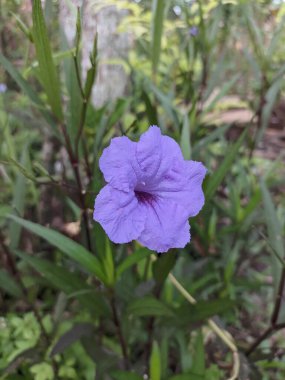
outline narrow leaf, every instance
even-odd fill
[[[112,249],[109,239],[106,238],[106,243],[104,255],[102,260],[102,264],[105,272],[106,278],[108,285],[113,286],[115,281],[115,273],[114,260],[113,256]]]
[[[2,269],[0,269],[0,288],[4,290],[7,293],[17,298],[21,298],[22,294],[22,292],[19,286],[15,280],[6,270]]]
[[[77,323],[69,330],[62,335],[58,340],[52,349],[51,353],[50,354],[51,357],[58,354],[61,354],[69,347],[74,343],[79,340],[83,337],[85,336],[89,336],[93,333],[95,329],[93,324],[89,323]]]
[[[16,179],[15,184],[13,191],[13,208],[21,215],[23,214],[25,206],[25,202],[27,187],[27,182],[26,178],[23,173],[19,172]],[[17,248],[20,238],[21,230],[21,226],[13,221],[10,221],[9,228],[9,233],[10,247],[13,249]],[[28,146],[26,145],[22,151],[22,155],[20,161],[21,166],[26,167],[28,160]]]
[[[159,347],[156,341],[154,341],[151,354],[150,361],[150,380],[161,380],[161,360]]]
[[[222,182],[228,172],[231,168],[233,163],[237,157],[239,150],[242,145],[247,134],[247,128],[241,135],[235,144],[229,148],[225,155],[225,157],[222,163],[212,176],[207,185],[206,191],[205,192],[205,196],[207,200],[211,199]]]
[[[170,271],[171,271],[175,264],[176,260],[175,254],[172,252],[170,252],[163,255],[156,260],[153,264],[153,276],[156,281],[158,284],[162,284],[166,279]]]
[[[33,38],[35,45],[37,57],[39,63],[40,75],[40,79],[45,91],[47,95],[48,100],[52,110],[56,117],[61,121],[63,118],[61,103],[59,79],[57,71],[53,61],[51,48],[42,9],[41,0],[33,0],[32,16],[33,20]]]
[[[190,130],[189,119],[188,115],[185,115],[184,117],[181,135],[180,146],[185,160],[190,160],[191,154],[190,135]]]
[[[145,258],[150,257],[148,256],[152,253],[146,248],[140,248],[125,259],[124,260],[121,264],[118,265],[117,270],[117,277],[120,277],[124,271],[125,271],[132,266],[136,264]]]
[[[151,40],[152,62],[152,69],[154,74],[156,74],[159,62],[160,55],[161,49],[161,43],[163,31],[164,16],[164,12],[166,0],[152,0],[152,13],[151,30],[152,42]]]
[[[203,341],[203,336],[201,330],[199,330],[198,335],[196,339],[195,346],[193,361],[193,364],[191,370],[196,375],[204,377],[206,369],[205,360],[205,353]]]
[[[47,241],[52,245],[56,247],[65,254],[73,260],[77,262],[87,271],[92,274],[96,276],[103,282],[107,281],[106,280],[102,266],[99,260],[95,257],[87,250],[84,247],[63,235],[56,231],[40,225],[12,215],[8,217],[13,220],[25,228],[39,236]]]
[[[137,299],[130,304],[128,308],[128,313],[137,317],[146,316],[172,316],[174,315],[172,311],[164,304],[160,301],[155,298],[149,296],[143,298]]]

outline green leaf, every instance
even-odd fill
[[[0,269],[0,288],[4,290],[7,293],[17,298],[21,298],[22,297],[22,293],[21,289],[15,280],[6,270],[2,269]]]
[[[45,106],[43,102],[39,97],[35,91],[31,88],[29,84],[23,77],[5,57],[0,53],[0,62],[3,67],[11,76],[22,90],[29,98],[38,108],[48,123],[55,129],[56,129],[56,125],[54,120],[53,119],[51,114],[44,108]]]
[[[184,117],[181,135],[180,146],[185,160],[190,160],[191,154],[190,134],[189,116],[186,114]]]
[[[174,100],[170,98],[170,97],[166,95],[156,86],[151,82],[146,82],[146,91],[150,91],[154,94],[157,99],[161,104],[168,116],[172,121],[177,130],[179,129],[180,123],[177,110],[173,105]]]
[[[213,110],[218,101],[224,97],[233,87],[236,83],[240,77],[240,74],[236,74],[227,82],[223,85],[219,92],[210,103],[211,104],[207,105],[203,111],[203,115],[204,114],[208,113]]]
[[[252,214],[252,213],[257,207],[260,202],[261,202],[262,198],[262,194],[260,188],[258,188],[253,194],[246,206],[242,209],[242,221],[243,221]]]
[[[68,238],[56,231],[48,228],[26,220],[10,214],[9,218],[13,220],[25,228],[37,235],[41,237],[57,248],[73,260],[81,265],[85,270],[94,275],[103,282],[106,283],[106,278],[100,261],[81,245]]]
[[[82,323],[76,323],[67,331],[59,337],[59,338],[54,345],[50,354],[51,357],[55,355],[62,354],[67,348],[80,339],[85,336],[89,336],[93,334],[95,330],[95,326],[93,324],[85,322],[80,322]]]
[[[225,154],[225,157],[222,163],[219,167],[213,174],[210,180],[208,181],[207,186],[205,193],[205,196],[207,201],[211,199],[227,174],[231,168],[233,163],[237,157],[239,150],[242,145],[247,134],[247,130],[246,128],[235,144],[231,146]]]
[[[268,126],[272,112],[273,108],[275,104],[281,89],[283,85],[283,81],[281,80],[276,80],[271,86],[268,90],[265,97],[265,104],[262,109],[262,118],[261,127],[257,130],[255,145],[257,146],[261,141],[263,137],[265,131]]]
[[[44,18],[41,4],[41,0],[34,0],[33,3],[32,13],[33,23],[33,38],[35,45],[37,58],[39,63],[39,72],[41,82],[47,95],[48,100],[52,110],[55,116],[61,121],[63,120],[62,108],[61,108],[60,85],[59,77],[54,64],[46,26]]]
[[[68,271],[64,268],[57,265],[49,261],[35,257],[23,252],[16,250],[16,255],[26,262],[31,266],[51,283],[54,287],[63,291],[67,294],[69,294],[77,290],[91,288],[75,274]]]
[[[129,99],[125,99],[119,98],[116,102],[113,109],[110,114],[110,115],[106,121],[106,128],[108,129],[113,127],[123,116],[126,113],[130,103]]]
[[[17,14],[16,14],[12,12],[11,11],[11,15],[15,18],[17,24],[20,29],[31,42],[33,42],[32,34],[30,30]]]
[[[234,301],[233,301],[228,298],[219,298],[221,299],[206,301],[199,301],[197,304],[193,305],[186,303],[178,308],[174,311],[175,317],[178,321],[177,323],[181,326],[186,326],[194,323],[201,322],[215,315],[217,315],[229,310],[235,305]],[[171,319],[167,322],[173,324]]]
[[[265,40],[262,29],[259,27],[254,18],[254,12],[252,4],[249,2],[243,4],[242,10],[244,14],[249,37],[254,49],[254,51],[260,66],[266,73],[268,66],[267,67],[268,61],[265,54],[265,45],[264,40]]]
[[[94,40],[92,53],[90,55],[91,67],[87,72],[86,80],[84,90],[85,98],[88,100],[91,94],[91,93],[96,76],[97,70],[97,48],[98,36],[96,33]]]
[[[146,114],[150,125],[157,125],[159,124],[158,120],[157,111],[155,105],[153,105],[151,100],[147,92],[143,87],[142,91],[142,95],[141,96],[144,103],[145,104]]]
[[[91,311],[93,316],[105,315],[109,312],[102,296],[93,288],[89,285],[76,274],[71,272],[64,268],[44,259],[32,256],[24,252],[16,250],[16,255],[26,262],[38,272],[54,287],[62,291],[70,297],[67,298],[77,298],[83,307]]]
[[[112,248],[109,240],[106,236],[106,241],[105,250],[102,261],[102,263],[106,277],[106,281],[109,286],[113,286],[115,282],[115,273],[114,260],[112,250]]]
[[[192,372],[197,375],[203,377],[205,376],[206,367],[205,362],[205,353],[203,341],[203,336],[201,330],[199,330],[196,340],[195,344],[193,362],[192,366],[191,371]]]
[[[155,280],[158,284],[162,284],[166,279],[169,273],[175,265],[176,259],[174,252],[168,252],[170,253],[166,253],[158,258],[153,264],[153,276]]]
[[[54,374],[52,366],[48,363],[43,362],[39,364],[36,364],[30,367],[30,371],[34,376],[34,380],[54,380]]]
[[[21,215],[24,213],[26,193],[27,189],[27,182],[26,178],[23,173],[19,172],[16,179],[15,185],[13,191],[13,199],[12,204],[17,213]],[[21,226],[14,222],[10,220],[9,229],[9,237],[11,250],[17,248],[19,243],[21,231]],[[28,151],[29,153],[28,144],[23,149],[20,161],[20,166],[26,167],[29,158]]]
[[[196,156],[204,147],[206,147],[212,142],[217,139],[221,138],[231,126],[232,125],[223,125],[225,126],[220,126],[216,128],[213,132],[209,132],[207,131],[206,137],[200,139],[193,147],[192,152],[192,156]]]
[[[153,297],[149,296],[143,298],[137,299],[131,303],[128,307],[128,313],[137,317],[146,316],[161,316],[166,317],[166,316],[170,317],[174,315],[171,309],[166,306],[165,304]]]
[[[159,347],[156,341],[153,342],[152,350],[150,358],[150,366],[149,364],[150,370],[150,380],[161,380],[161,360]]]
[[[64,59],[63,64],[64,77],[68,93],[67,116],[67,126],[70,138],[73,143],[77,133],[78,126],[80,121],[80,112],[78,112],[78,108],[82,103],[82,97],[81,95],[77,77],[76,72],[74,60],[69,53],[69,58]],[[63,50],[67,50],[69,47],[66,37],[63,30],[61,30],[61,46]],[[79,56],[77,59],[79,60]]]
[[[161,49],[161,43],[163,31],[164,15],[165,6],[166,0],[152,0],[152,10],[151,33],[151,42],[152,64],[152,69],[154,74],[156,74],[159,62]]]
[[[136,264],[145,258],[149,257],[151,254],[151,252],[146,248],[140,248],[137,250],[126,258],[125,258],[123,262],[118,265],[116,273],[118,279],[122,274],[122,273],[132,266]]]

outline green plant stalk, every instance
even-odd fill
[[[240,368],[240,361],[238,351],[233,339],[229,333],[219,327],[212,319],[208,319],[208,325],[219,337],[231,351],[233,356],[233,363],[232,376],[227,380],[234,380],[238,379],[239,372]],[[193,304],[197,303],[196,299],[180,284],[173,274],[169,273],[168,278],[176,288],[186,299],[189,303]]]
[[[71,142],[65,126],[64,124],[60,124],[60,126],[66,145],[66,147],[69,159],[75,178],[78,188],[78,194],[83,216],[85,231],[88,249],[92,252],[92,246],[90,232],[89,228],[88,213],[85,203],[85,201],[84,196],[86,192],[83,188],[81,179],[79,171],[79,167],[78,158],[74,153],[73,151]]]

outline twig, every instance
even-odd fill
[[[85,196],[85,191],[83,188],[81,179],[79,171],[78,157],[74,155],[71,143],[65,127],[61,122],[60,126],[65,140],[66,146],[67,151],[69,158],[74,174],[77,183],[78,189],[78,194],[81,207],[83,215],[84,226],[85,230],[86,238],[88,248],[92,253],[92,248],[90,232],[89,228],[88,215],[87,209],[85,203],[84,194]]]
[[[280,311],[282,298],[285,285],[285,268],[283,267],[280,279],[278,290],[276,297],[275,304],[272,314],[271,320],[271,324],[273,327],[276,326],[278,319],[279,313]]]
[[[276,296],[275,303],[271,318],[271,323],[269,327],[259,336],[247,350],[245,354],[247,355],[245,356],[250,356],[261,343],[271,335],[280,330],[284,328],[285,328],[285,323],[283,323],[277,324],[280,311],[283,293],[285,285],[285,268],[283,267],[279,284],[278,291],[278,292]]]
[[[116,327],[118,336],[120,343],[123,356],[124,360],[124,365],[126,370],[129,369],[129,358],[127,349],[127,345],[123,334],[121,324],[119,319],[116,305],[116,301],[113,293],[112,292],[110,299],[111,308],[112,310],[114,323]]]

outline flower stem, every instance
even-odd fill
[[[227,380],[233,380],[238,379],[238,376],[240,368],[240,361],[239,357],[238,350],[231,335],[226,331],[220,328],[212,319],[208,319],[208,325],[215,333],[225,344],[231,351],[233,356],[233,368],[231,377]],[[169,273],[168,278],[180,293],[186,298],[189,303],[193,304],[197,303],[196,299],[185,289],[173,275],[173,274]]]

